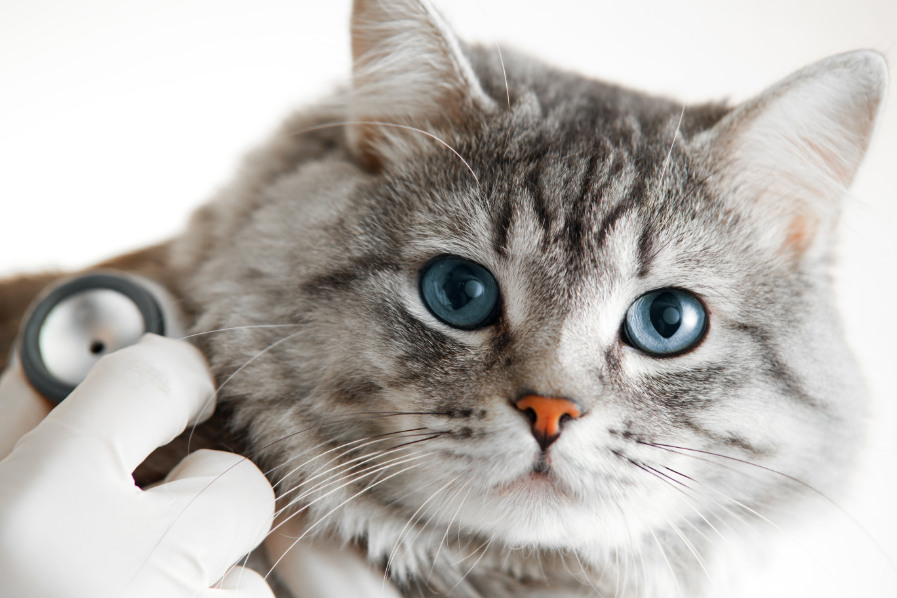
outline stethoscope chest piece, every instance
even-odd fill
[[[85,275],[69,280],[54,288],[35,304],[23,328],[19,348],[23,369],[31,385],[52,402],[59,403],[86,377],[88,371],[103,355],[134,344],[147,332],[163,335],[167,334],[165,317],[162,304],[144,282],[130,276],[104,272]]]

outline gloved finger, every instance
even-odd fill
[[[131,473],[154,449],[171,441],[188,425],[211,413],[214,408],[214,385],[204,357],[197,349],[187,343],[148,334],[139,343],[106,356],[98,362],[75,391],[51,412],[29,436],[37,435],[35,441],[61,455],[67,455],[69,462],[90,462],[98,465],[111,464],[126,481]],[[92,438],[97,442],[84,442]]]
[[[165,501],[174,500],[168,510],[171,515],[171,521],[159,550],[164,552],[167,544],[174,547],[188,546],[195,551],[203,575],[210,580],[220,579],[233,563],[256,547],[266,536],[272,524],[274,508],[274,491],[262,472],[249,460],[236,454],[219,451],[201,450],[189,455],[172,470],[163,483],[145,492],[146,498],[155,497]]]
[[[0,442],[0,459],[6,457],[20,437],[35,427],[51,411],[51,404],[36,391],[27,381],[21,365],[15,357],[0,376]]]
[[[254,570],[239,566],[235,566],[229,570],[215,587],[209,591],[207,596],[202,598],[274,598],[273,592],[263,576]]]

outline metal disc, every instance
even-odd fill
[[[161,308],[153,295],[140,283],[125,276],[106,273],[96,273],[73,279],[56,288],[36,305],[26,325],[22,337],[21,353],[23,368],[31,384],[42,394],[58,404],[83,380],[89,370],[103,355],[136,343],[146,331],[164,335],[165,326]]]

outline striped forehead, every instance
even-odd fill
[[[491,213],[491,247],[504,262],[525,261],[550,270],[562,276],[565,287],[572,288],[583,278],[590,279],[597,273],[632,269],[627,260],[633,247],[627,238],[639,239],[638,214],[643,210],[647,189],[644,177],[640,177],[633,159],[625,151],[618,150],[594,155],[562,156],[547,155],[518,175],[515,183],[506,187],[506,192],[493,198]]]

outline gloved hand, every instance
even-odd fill
[[[149,453],[212,412],[214,387],[202,355],[187,343],[147,335],[140,343],[102,359],[78,388],[18,442],[10,454],[0,461],[0,595],[21,598],[181,598],[271,598],[273,593],[258,573],[230,566],[262,540],[271,526],[274,502],[272,487],[254,464],[235,454],[201,450],[185,458],[160,485],[145,491],[135,485],[130,474]],[[0,380],[0,419],[6,406],[13,405],[22,429],[32,426],[41,410],[30,402],[41,398],[17,393],[31,392],[22,378],[21,368],[13,366]],[[0,427],[0,450],[13,442],[14,426]]]

